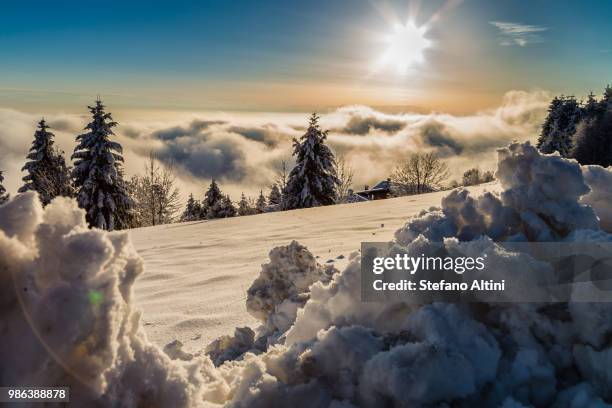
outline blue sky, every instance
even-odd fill
[[[11,2],[4,4],[0,19],[0,106],[31,110],[75,110],[99,94],[121,109],[254,110],[307,110],[350,104],[362,104],[456,111],[478,109],[496,104],[506,90],[541,88],[557,92],[584,94],[591,90],[598,93],[612,78],[612,25],[608,24],[612,11],[612,2],[504,1],[423,1],[415,18],[416,2],[332,1],[315,0],[306,2],[267,1],[133,2]],[[407,73],[372,72],[371,66],[385,49],[379,37],[390,31],[392,18],[405,22],[411,14],[418,26],[427,23],[437,11],[442,18],[430,24],[427,34],[433,45],[424,51],[423,62]]]

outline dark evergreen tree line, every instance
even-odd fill
[[[584,102],[577,101],[574,96],[562,96],[553,98],[549,106],[547,116],[543,124],[540,136],[536,146],[544,153],[558,152],[563,157],[574,158],[582,164],[598,164],[606,167],[612,164],[612,87],[607,86],[601,99],[599,101],[592,92]]]

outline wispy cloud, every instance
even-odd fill
[[[542,26],[521,24],[519,23],[496,21],[492,21],[489,23],[499,29],[501,36],[501,45],[508,46],[516,45],[522,47],[524,47],[529,44],[543,42],[543,38],[541,33],[548,30],[548,28]]]

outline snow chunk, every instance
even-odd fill
[[[269,254],[270,262],[263,265],[259,276],[248,290],[246,303],[248,312],[265,324],[268,332],[286,331],[294,322],[297,312],[307,301],[309,297],[309,287],[316,282],[328,282],[336,269],[332,266],[323,267],[317,263],[315,258],[306,248],[294,240],[289,245],[275,248]]]
[[[170,358],[174,360],[178,359],[186,361],[193,359],[193,355],[182,350],[183,344],[180,340],[174,340],[166,345],[163,350]]]
[[[240,328],[236,328],[233,336],[225,335],[215,340],[206,347],[205,352],[211,359],[216,366],[218,366],[229,360],[234,360],[236,359],[248,351],[255,351],[255,334],[253,330],[248,327],[244,327]]]
[[[124,232],[109,233],[87,228],[84,212],[77,208],[76,202],[63,198],[56,198],[43,210],[36,195],[30,192],[18,196],[0,208],[0,315],[0,359],[2,363],[0,383],[18,385],[63,385],[71,387],[71,403],[80,406],[114,406],[185,407],[194,405],[206,396],[203,373],[209,372],[210,362],[202,361],[197,366],[174,363],[157,347],[149,342],[141,327],[139,313],[132,309],[132,284],[143,271],[142,262]]]
[[[259,354],[245,353],[240,361],[226,361],[219,369],[231,396],[231,405],[263,407],[278,401],[290,406],[482,406],[525,407],[534,406],[575,407],[581,406],[604,407],[611,387],[609,374],[612,325],[610,304],[469,303],[460,305],[422,302],[418,296],[382,303],[361,301],[360,258],[353,254],[347,267],[328,282],[314,282],[298,293],[307,298],[290,324],[274,326],[280,334],[271,338],[267,351]],[[580,201],[591,185],[595,200],[604,191],[591,181],[601,170],[594,169],[588,177],[576,162],[553,155],[541,155],[532,145],[515,143],[500,151],[497,175],[504,190],[499,194],[488,193],[473,198],[466,189],[453,190],[442,200],[441,207],[420,213],[396,233],[395,249],[418,255],[442,248],[447,252],[460,251],[466,254],[487,254],[490,276],[513,273],[527,283],[551,281],[554,271],[550,265],[527,254],[512,252],[497,245],[496,241],[611,241],[612,237],[600,229],[594,209]],[[286,283],[275,286],[270,276],[255,286],[265,288],[261,318],[269,319],[296,291],[286,290]],[[314,258],[306,263],[290,262],[307,273],[313,272]],[[287,253],[287,247],[280,247],[280,253]]]
[[[443,199],[441,208],[423,212],[410,220],[395,236],[397,242],[404,245],[414,240],[418,235],[422,235],[433,241],[440,241],[447,237],[456,237],[463,241],[469,241],[485,235],[497,241],[556,241],[579,229],[599,230],[598,220],[592,208],[579,202],[580,197],[590,191],[582,175],[582,170],[577,162],[554,155],[543,155],[528,143],[513,143],[509,147],[498,150],[498,167],[496,176],[504,190],[499,194],[487,193],[474,199],[466,189],[456,189]],[[590,200],[598,201],[603,193],[599,193]]]
[[[591,189],[590,193],[582,197],[581,201],[593,207],[599,219],[601,228],[608,232],[612,232],[612,168],[604,168],[600,166],[591,165],[581,167],[586,182]]]

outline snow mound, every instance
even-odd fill
[[[590,191],[578,163],[555,155],[541,155],[536,148],[528,144],[513,143],[507,148],[498,150],[498,168],[496,176],[502,186],[502,192],[499,196],[489,192],[477,198],[472,197],[466,189],[455,189],[442,200],[442,206],[420,214],[395,234],[397,242],[404,245],[414,240],[417,236],[422,235],[436,242],[448,237],[456,237],[464,242],[485,235],[496,241],[558,241],[573,231],[582,229],[599,230],[598,220],[593,208],[580,202],[579,198]],[[612,190],[601,182],[596,186],[599,192],[590,201],[599,201],[603,195],[604,188],[612,195]],[[591,175],[587,180],[595,180]]]
[[[600,220],[600,224],[601,228],[608,232],[612,232],[612,168],[604,168],[600,166],[592,165],[582,167],[584,178],[591,189],[590,193],[582,197],[581,201],[593,207]]]
[[[27,385],[70,386],[71,402],[77,406],[134,406],[167,407],[193,406],[202,397],[204,379],[195,366],[174,364],[159,348],[148,342],[140,324],[140,315],[132,309],[132,285],[143,269],[141,260],[129,242],[127,234],[88,229],[83,211],[74,202],[64,198],[57,198],[43,210],[36,195],[32,192],[19,195],[0,208],[0,336],[1,384]]]
[[[261,321],[265,325],[259,329],[269,336],[278,333],[284,333],[294,322],[298,311],[310,298],[310,286],[316,282],[329,282],[336,269],[330,265],[322,266],[317,263],[315,258],[306,248],[294,240],[289,245],[275,248],[269,254],[270,262],[263,265],[260,275],[254,282],[247,292],[246,308],[249,313]]]
[[[227,386],[230,406],[266,407],[279,401],[288,406],[303,407],[405,406],[512,407],[546,406],[565,407],[589,406],[605,407],[612,397],[612,377],[608,374],[612,349],[612,306],[607,303],[474,303],[456,304],[423,302],[417,297],[389,302],[361,302],[360,259],[354,258],[344,271],[334,274],[330,282],[318,281],[310,285],[308,300],[297,312],[293,323],[264,353],[245,353],[238,360],[226,362],[218,368]],[[521,280],[554,278],[551,266],[526,254],[510,252],[497,245],[495,241],[610,241],[612,237],[600,229],[597,216],[591,207],[580,201],[590,190],[603,197],[608,186],[595,186],[577,163],[552,155],[542,155],[530,145],[517,143],[500,150],[497,176],[504,188],[500,194],[487,193],[474,199],[466,190],[455,190],[443,199],[441,207],[422,212],[396,233],[396,249],[417,254],[438,250],[441,243],[447,252],[461,249],[466,255],[487,253],[490,273],[522,273]],[[272,299],[275,306],[281,304],[284,291],[273,294],[275,285],[267,285],[266,299]]]

